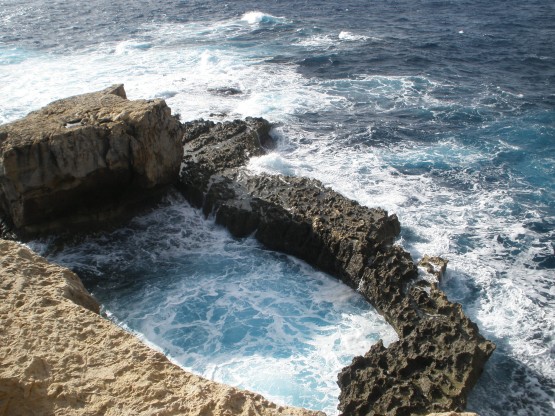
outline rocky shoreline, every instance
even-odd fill
[[[216,383],[187,372],[171,362],[161,353],[151,349],[134,336],[98,314],[99,305],[84,288],[78,276],[65,268],[52,264],[16,242],[0,240],[0,337],[0,416],[56,415],[175,415],[208,416],[243,415],[321,416],[322,413],[276,405],[257,394]]]
[[[274,145],[268,122],[258,119],[221,123],[199,121],[182,124],[173,116],[163,100],[127,100],[122,86],[115,86],[106,90],[55,102],[19,121],[0,127],[0,213],[3,219],[3,236],[26,237],[55,230],[93,229],[124,218],[162,193],[167,186],[174,184],[192,204],[224,226],[237,238],[252,235],[269,248],[294,255],[335,276],[364,295],[396,330],[400,339],[386,348],[379,342],[362,357],[358,357],[337,376],[341,391],[339,408],[343,415],[415,415],[464,409],[467,394],[476,382],[495,346],[480,335],[477,327],[464,314],[460,305],[450,302],[437,286],[421,278],[410,254],[393,243],[401,228],[397,217],[379,209],[367,208],[347,199],[315,180],[286,176],[254,175],[244,168],[250,157],[261,155]],[[14,376],[7,377],[1,366],[0,394],[4,394],[6,380],[13,384]],[[428,259],[426,266],[431,272],[439,273],[434,265],[442,262]],[[13,310],[12,287],[4,286]],[[3,318],[2,334],[13,327]],[[16,346],[3,353],[8,356],[24,346]],[[267,413],[257,410],[258,414],[278,414],[275,406]],[[244,414],[231,411],[206,414]],[[9,318],[11,309],[6,309],[1,315]],[[182,414],[202,414],[183,410]],[[26,379],[23,371],[18,383]],[[55,319],[65,319],[62,312]]]
[[[386,348],[380,343],[372,347],[364,357],[358,357],[339,374],[338,383],[341,389],[339,408],[344,415],[394,415],[425,414],[431,411],[463,410],[468,392],[476,382],[495,346],[480,335],[477,326],[465,316],[460,305],[451,303],[437,286],[419,278],[417,268],[409,253],[392,243],[401,230],[398,218],[382,210],[366,208],[327,188],[320,182],[305,178],[251,174],[243,167],[251,155],[263,154],[272,143],[267,122],[260,119],[248,119],[244,122],[217,124],[200,121],[185,124],[183,167],[180,174],[180,188],[190,202],[215,216],[216,222],[225,226],[237,237],[252,235],[269,248],[291,254],[339,278],[365,296],[397,331],[400,340]]]

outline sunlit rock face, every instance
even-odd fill
[[[0,408],[5,415],[118,415],[122,414],[145,415],[185,415],[189,416],[260,415],[322,416],[320,412],[275,405],[258,394],[220,384],[189,373],[172,363],[160,352],[152,350],[138,338],[98,314],[99,306],[83,286],[78,276],[69,270],[51,263],[18,243],[0,239],[0,324],[2,365],[0,369]]]
[[[135,203],[148,197],[162,186],[173,182],[177,177],[182,155],[180,142],[181,125],[163,100],[127,100],[122,84],[101,91],[72,97],[54,102],[20,120],[0,126],[0,207],[6,221],[12,224],[16,230],[25,234],[60,228],[70,225],[84,226],[96,221],[101,222],[122,213],[126,204]]]

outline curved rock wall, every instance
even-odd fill
[[[451,303],[437,286],[421,280],[410,254],[392,243],[401,230],[397,217],[379,209],[369,209],[347,199],[312,179],[249,174],[243,167],[251,156],[262,155],[273,143],[268,122],[259,118],[220,124],[202,121],[180,124],[162,100],[127,101],[122,85],[104,91],[60,100],[16,122],[0,127],[0,214],[13,223],[20,235],[93,223],[97,226],[175,180],[180,166],[179,188],[192,203],[210,214],[239,238],[252,234],[270,248],[290,253],[336,276],[363,294],[385,317],[401,338],[386,349],[380,342],[339,373],[340,409],[345,416],[372,415],[422,415],[432,411],[463,410],[468,391],[475,383],[495,346],[480,335],[476,326],[464,314],[460,305]],[[250,414],[314,414],[306,411],[280,408],[255,395],[215,384],[181,371],[165,358],[98,315],[98,306],[83,288],[78,278],[67,270],[54,266],[18,245],[0,240],[0,337],[7,341],[0,345],[0,414],[13,414]],[[427,268],[437,274],[445,264],[441,259],[427,258]]]
[[[13,416],[44,415],[169,415],[189,416],[262,415],[318,416],[322,413],[275,405],[257,394],[212,382],[184,371],[169,361],[164,355],[145,346],[140,340],[99,315],[97,302],[87,293],[78,277],[67,269],[54,265],[15,242],[0,239],[0,415]]]
[[[338,277],[364,295],[384,316],[397,332],[400,340],[386,348],[380,343],[372,347],[364,357],[357,357],[339,375],[338,383],[341,388],[339,409],[347,416],[424,414],[435,411],[463,410],[468,392],[476,382],[495,346],[480,335],[477,327],[464,314],[460,305],[451,303],[437,287],[419,279],[417,269],[409,253],[392,243],[401,230],[397,217],[382,210],[366,208],[325,187],[321,182],[304,178],[265,175],[255,176],[240,168],[250,156],[264,152],[262,143],[270,143],[267,124],[262,120],[252,119],[243,124],[246,128],[238,129],[239,122],[218,125],[193,122],[185,125],[184,161],[180,179],[182,190],[192,203],[203,208],[205,214],[214,213],[217,222],[226,226],[235,235],[240,237],[252,234],[270,248],[292,254]]]

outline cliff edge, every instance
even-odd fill
[[[107,221],[124,215],[134,206],[155,195],[163,186],[173,183],[177,177],[182,157],[181,136],[181,124],[172,114],[164,100],[127,100],[123,85],[115,85],[102,91],[80,95],[56,101],[16,121],[0,126],[0,216],[19,237],[44,232],[72,229],[82,230],[90,225],[94,228]]]
[[[280,406],[267,401],[260,395],[212,382],[187,372],[172,363],[161,353],[150,349],[137,338],[99,315],[97,302],[89,295],[76,275],[69,270],[50,263],[20,244],[0,239],[0,412],[0,416],[55,415],[196,415],[200,416],[261,415],[317,416],[323,413]]]

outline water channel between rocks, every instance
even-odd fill
[[[153,211],[136,218],[124,227],[108,233],[97,234],[59,248],[52,240],[33,241],[31,247],[51,260],[77,272],[87,287],[102,304],[105,311],[114,321],[142,337],[186,369],[211,379],[254,391],[280,403],[324,411],[330,415],[337,414],[338,394],[337,373],[357,355],[363,354],[381,337],[387,345],[396,339],[396,333],[375,310],[357,293],[339,281],[290,256],[267,250],[252,238],[237,240],[189,205],[181,196],[172,195]]]

